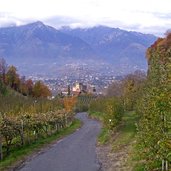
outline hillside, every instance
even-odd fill
[[[124,70],[124,72],[130,72],[137,69],[146,69],[145,51],[156,39],[156,37],[152,35],[144,34],[136,32],[130,32],[116,28],[111,28],[103,26],[99,26],[91,28],[83,29],[79,28],[75,29],[64,27],[59,30],[52,27],[46,25],[39,21],[31,24],[16,27],[0,28],[0,56],[5,58],[9,64],[13,64],[18,66],[20,70],[24,72],[24,74],[29,71],[41,73],[43,72],[50,72],[54,71],[54,74],[61,72],[57,70],[58,67],[68,63],[87,63],[91,65],[94,63],[99,64],[99,67],[103,62],[111,67],[116,68],[116,71]]]
[[[64,27],[61,31],[70,35],[79,37],[80,38],[86,42],[93,48],[97,55],[105,61],[112,63],[116,65],[120,64],[121,65],[125,64],[132,65],[138,65],[138,66],[143,68],[146,66],[146,62],[144,58],[146,49],[157,39],[154,35],[138,33],[139,32],[131,32],[119,29],[120,28],[112,28],[104,26],[99,26],[95,27],[86,29],[72,29]]]
[[[77,58],[83,58],[88,56],[92,57],[93,55],[93,51],[91,47],[85,42],[79,38],[72,36],[67,35],[56,29],[49,26],[47,26],[40,22],[35,22],[37,23],[33,23],[26,25],[18,27],[1,28],[0,31],[0,56],[4,56],[5,57],[11,61],[30,61],[34,62],[38,60],[47,61],[55,58],[55,59],[64,61],[66,57],[68,58],[72,57]]]

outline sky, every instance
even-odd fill
[[[171,0],[0,0],[0,27],[6,27],[16,25],[18,26],[37,21],[41,21],[48,25],[58,28],[62,26],[69,26],[73,28],[78,27],[90,27],[98,25],[104,25],[117,28],[145,33],[154,34],[158,36],[163,36],[165,32],[171,28]]]

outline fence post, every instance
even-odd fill
[[[24,145],[24,122],[22,118],[21,123],[21,145]]]
[[[162,171],[168,171],[169,167],[168,161],[163,159],[162,162]]]
[[[164,171],[165,167],[165,162],[163,158],[162,163],[162,171]]]
[[[168,161],[166,159],[165,167],[166,171],[168,171]]]
[[[0,160],[4,159],[3,158],[2,143],[2,136],[0,134]]]

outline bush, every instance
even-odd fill
[[[101,117],[97,119],[102,119],[104,126],[110,130],[113,130],[118,124],[121,120],[124,112],[122,103],[120,99],[115,97],[111,97],[113,98],[100,98],[93,101],[92,102],[90,105],[89,110],[90,114],[95,112],[96,113],[103,113],[98,115],[97,116]]]

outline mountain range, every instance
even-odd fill
[[[137,69],[146,69],[145,51],[157,38],[153,35],[147,34],[143,34],[138,32],[134,32],[118,29],[120,28],[112,28],[104,26],[98,26],[90,28],[78,28],[74,29],[67,27],[63,27],[58,30],[50,26],[48,26],[39,21],[37,22],[21,26],[16,26],[5,28],[0,28],[0,57],[4,57],[8,63],[17,65],[22,69],[26,71],[26,69],[32,66],[33,73],[39,68],[39,73],[41,70],[38,66],[43,65],[48,65],[49,70],[54,62],[58,66],[63,65],[68,63],[81,62],[85,62],[105,63],[118,68],[129,66],[132,70]]]

